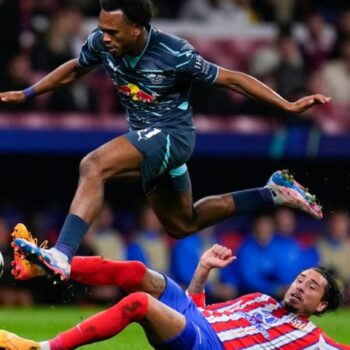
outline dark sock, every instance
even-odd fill
[[[65,221],[55,246],[53,247],[55,248],[67,256],[69,261],[71,261],[79,247],[89,227],[89,225],[79,217],[73,214],[68,214]]]
[[[274,207],[274,203],[272,195],[269,189],[265,188],[257,188],[255,189],[251,189],[240,191],[233,192],[232,194],[235,205],[235,213],[238,214],[250,213],[258,211],[270,209],[270,208]]]

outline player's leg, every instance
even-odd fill
[[[163,293],[166,286],[166,281],[163,275],[155,271],[149,269],[142,263],[138,261],[114,261],[102,258],[103,257],[75,257],[72,262],[71,279],[87,285],[113,285],[127,293],[139,291],[145,292],[158,299]]]
[[[40,344],[12,336],[6,332],[0,331],[0,348],[5,350],[30,349],[53,350],[64,349],[68,350],[77,348],[83,345],[101,341],[112,337],[118,334],[128,325],[133,322],[138,322],[143,327],[150,342],[155,346],[168,342],[173,343],[178,338],[184,342],[177,348],[185,349],[191,349],[196,339],[196,333],[191,323],[189,323],[190,329],[188,329],[185,317],[178,312],[172,309],[146,293],[138,292],[129,295],[123,299],[114,306],[91,317],[72,328],[60,334],[52,340]],[[182,339],[184,331],[188,335],[186,339]],[[26,343],[33,347],[25,347]]]
[[[70,213],[82,218],[87,224],[91,224],[100,212],[104,201],[104,186],[107,180],[112,178],[122,181],[131,181],[140,178],[140,166],[143,160],[143,156],[125,136],[121,136],[110,141],[87,155],[80,163],[80,171],[78,187],[70,207]]]
[[[177,192],[160,190],[158,189],[147,196],[148,201],[166,230],[168,234],[175,238],[182,238],[199,231],[204,228],[213,225],[230,217],[235,213],[235,205],[231,194],[226,194],[207,197],[196,203],[193,203],[192,196],[192,190],[189,189],[184,192]]]
[[[127,180],[132,180],[136,177],[140,177],[140,165],[143,159],[142,155],[130,142],[126,137],[121,136],[103,145],[89,154],[81,161],[78,187],[70,207],[70,212],[64,224],[55,247],[66,255],[71,259],[74,255],[81,242],[89,226],[101,211],[104,200],[104,186],[107,180],[113,178],[121,178]]]
[[[155,282],[163,282],[162,293],[158,295],[159,299],[142,292],[133,293],[126,297],[113,307],[83,322],[76,327],[58,336],[52,343],[60,344],[61,348],[69,349],[73,346],[78,346],[94,341],[105,339],[119,333],[125,326],[131,322],[139,322],[144,329],[151,344],[157,348],[162,349],[193,349],[195,341],[203,345],[200,349],[217,349],[218,347],[211,346],[213,335],[208,338],[209,345],[203,347],[207,342],[205,338],[209,333],[203,323],[203,317],[194,305],[192,301],[180,287],[168,277],[164,277],[159,274],[153,276],[157,279],[147,278],[147,273],[142,284],[142,288],[150,289],[159,293],[159,289],[155,288],[151,285]],[[94,329],[94,332],[84,331]],[[148,279],[147,284],[143,283]]]
[[[17,245],[29,259],[43,267],[50,274],[56,274],[63,279],[67,279],[70,272],[70,261],[78,248],[92,221],[96,218],[102,207],[104,198],[104,186],[106,181],[111,178],[114,178],[121,181],[131,181],[140,177],[140,166],[143,160],[143,154],[124,136],[116,138],[100,147],[89,154],[81,161],[80,168],[79,184],[70,208],[70,212],[67,216],[61,231],[57,242],[54,248],[49,250],[40,249],[25,240],[18,239],[14,240]]]
[[[170,235],[176,238],[180,238],[185,237],[206,227],[213,225],[230,217],[235,214],[250,213],[270,208],[274,206],[283,205],[293,207],[302,210],[318,219],[322,217],[322,212],[320,207],[316,202],[316,198],[308,192],[309,191],[295,181],[291,175],[286,171],[277,171],[271,177],[265,187],[258,188],[211,196],[206,197],[193,204],[191,185],[189,178],[188,173],[173,177],[170,172],[168,177],[158,182],[148,194],[147,197],[150,204],[165,228]]]
[[[144,264],[138,261],[113,261],[97,256],[93,257],[74,257],[72,261],[70,278],[86,285],[114,285],[127,293],[138,291],[143,291],[157,298],[162,294],[166,285],[164,276],[152,270],[146,268]],[[36,265],[31,263],[20,254],[19,252],[15,251],[11,274],[18,280],[26,280],[26,279],[45,275],[45,271]],[[20,237],[36,244],[36,242],[23,224],[17,224],[12,234],[13,237]]]
[[[186,321],[183,315],[171,309],[146,293],[138,292],[129,295],[124,298],[114,306],[82,322],[75,327],[58,335],[57,337],[50,341],[51,350],[62,349],[74,349],[80,346],[107,339],[112,337],[119,333],[128,325],[133,322],[137,322],[144,326],[147,335],[152,342],[161,343],[178,335],[186,325]]]

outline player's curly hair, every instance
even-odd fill
[[[100,5],[103,10],[109,12],[121,10],[126,17],[132,22],[141,26],[145,26],[149,24],[152,18],[152,4],[151,0],[100,0]]]
[[[322,300],[323,301],[327,302],[327,307],[321,312],[314,314],[318,316],[330,311],[335,311],[342,304],[343,300],[343,293],[342,289],[336,279],[334,275],[327,269],[322,266],[311,268],[321,274],[327,281],[327,285]]]

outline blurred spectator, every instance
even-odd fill
[[[301,45],[306,60],[306,64],[309,71],[314,71],[320,68],[330,56],[336,39],[336,34],[334,28],[328,24],[320,13],[315,12],[307,16],[305,26],[300,26],[295,34],[297,39]]]
[[[78,56],[81,46],[83,40],[82,35],[82,14],[74,7],[66,7],[55,13],[51,20],[47,31],[42,34],[39,40],[32,50],[32,57],[34,66],[37,71],[49,71],[54,69],[68,60]],[[95,91],[88,82],[88,77],[77,82],[74,84],[54,91],[49,95],[44,97],[46,107],[49,111],[61,113],[68,112],[81,112],[94,113],[98,110],[97,103],[97,97]]]
[[[334,44],[333,56],[338,59],[341,55],[341,48],[343,41],[347,39],[346,38],[350,37],[350,7],[340,13],[336,23],[337,36],[335,46]]]
[[[220,23],[225,22],[230,22],[232,26],[248,26],[256,22],[258,18],[251,3],[251,0],[192,0],[185,3],[181,11],[181,16],[185,18],[210,21]]]
[[[126,254],[126,246],[120,232],[114,228],[114,214],[111,207],[108,203],[105,203],[101,212],[98,217],[89,230],[83,241],[93,250],[94,255],[102,256],[104,258],[112,260],[125,260]],[[116,286],[98,286],[90,288],[89,299],[94,302],[108,302],[120,296],[120,292]]]
[[[277,272],[281,282],[285,283],[286,285],[291,283],[301,270],[301,251],[300,247],[295,239],[296,227],[295,213],[290,208],[278,208],[275,214],[275,223],[276,227],[274,241],[281,248],[277,250],[278,257],[276,256],[278,263],[277,268]]]
[[[349,262],[350,250],[350,220],[348,212],[344,211],[336,211],[329,216],[327,222],[327,231],[325,236],[318,242],[317,246],[320,258],[320,265],[324,266],[332,271],[339,278],[345,289],[345,296],[349,304],[350,300],[350,266]]]
[[[165,233],[161,224],[151,208],[152,207],[147,206],[142,209],[140,214],[139,227],[135,233],[133,239],[128,248],[127,260],[137,260],[143,262],[150,268],[163,273],[168,273],[169,269],[169,258],[170,254],[168,237]]]
[[[162,0],[153,0],[155,16],[157,17],[166,18],[171,18],[173,19],[178,17],[179,15],[180,10],[182,6],[186,1],[188,2],[188,0],[166,1]]]
[[[223,89],[218,89],[214,87],[210,86],[199,86],[194,84],[191,94],[190,99],[190,103],[193,109],[194,114],[211,115],[216,115],[225,116],[232,115],[235,111],[230,93]]]
[[[74,0],[74,4],[82,11],[85,16],[97,17],[99,15],[100,9],[99,1],[94,1],[78,0]]]
[[[270,4],[271,2],[273,6],[274,17],[274,21],[284,25],[286,24],[290,24],[293,20],[294,13],[296,2],[295,0],[269,0]]]
[[[253,75],[259,78],[263,77],[267,77],[272,75],[276,85],[277,90],[281,95],[287,99],[295,99],[298,94],[303,91],[306,78],[306,72],[303,58],[301,50],[297,42],[290,33],[288,28],[282,27],[280,30],[281,32],[278,38],[270,45],[263,47],[255,52],[252,57],[250,70]]]
[[[213,1],[209,0],[187,0],[184,4],[182,10],[181,8],[180,15],[181,17],[196,20],[204,20],[208,19],[209,14],[214,10],[214,6]]]
[[[38,70],[50,71],[69,60],[77,56],[78,52],[78,47],[80,47],[82,39],[80,38],[82,21],[81,13],[76,8],[66,8],[55,13],[53,17],[50,20],[48,30],[43,35],[33,49],[33,60],[34,68]]]
[[[211,233],[212,229],[210,228],[201,233],[195,234],[180,240],[176,241],[172,249],[171,256],[171,260],[170,267],[171,275],[180,285],[186,289],[189,284],[190,284],[192,277],[201,255],[206,249],[214,244],[214,240]]]
[[[10,59],[18,52],[19,46],[20,23],[19,6],[20,5],[19,0],[2,0],[0,3],[0,45],[1,49],[0,58],[0,67],[6,67]],[[2,81],[5,70],[1,68],[0,73],[0,81]]]
[[[350,105],[350,93],[349,95],[350,87],[350,35],[342,42],[341,47],[341,57],[337,59],[325,64],[321,72],[325,89],[325,93],[332,97],[334,103],[338,103],[346,105]]]
[[[107,259],[116,260],[125,260],[125,253],[126,249],[124,241],[122,236],[120,232],[114,227],[115,219],[113,211],[111,207],[108,203],[105,203],[97,219],[91,227],[89,231],[89,243],[97,255],[101,256]]]
[[[199,233],[183,239],[176,242],[172,250],[170,267],[171,275],[177,282],[185,288],[189,285],[201,255],[214,244],[217,242],[213,229],[212,227],[199,232]],[[216,301],[221,301],[234,298],[233,297],[237,294],[235,289],[232,284],[226,283],[220,283],[218,274],[214,273],[210,278],[206,286],[207,288],[206,292],[211,302]]]
[[[297,42],[290,33],[289,28],[282,26],[278,37],[270,44],[264,46],[254,52],[250,60],[250,73],[259,79],[267,85],[278,92],[285,98],[289,100],[296,100],[305,92],[306,70],[301,50]],[[293,114],[285,112],[269,105],[250,100],[244,100],[237,111],[242,114],[263,116],[270,119],[277,118],[285,124],[310,124],[312,121],[300,118],[296,118]]]
[[[5,76],[0,82],[0,91],[7,90],[21,90],[26,88],[32,84],[33,73],[29,56],[23,53],[15,56],[11,59],[8,66],[6,70]],[[36,106],[36,102],[35,99],[27,99],[24,103],[20,104],[0,104],[0,110],[15,111],[27,111],[34,110]]]
[[[254,52],[250,58],[250,67],[249,69],[251,74],[259,79],[267,76],[271,75],[278,66],[281,60],[278,47],[278,43],[277,39],[270,44],[265,45]]]
[[[237,253],[237,261],[231,269],[236,269],[240,293],[249,293],[258,290],[264,293],[275,296],[280,296],[284,289],[284,285],[279,281],[276,269],[278,262],[276,260],[277,246],[273,242],[275,228],[273,220],[269,215],[262,215],[255,218],[253,225],[252,233],[247,238]]]
[[[97,97],[95,92],[87,82],[87,78],[83,78],[72,85],[67,86],[64,88],[53,91],[48,97],[46,103],[46,107],[49,111],[54,113],[75,112],[80,112],[93,113],[97,112],[98,108],[97,101]]]
[[[274,243],[276,246],[275,252],[276,256],[276,272],[278,280],[287,287],[301,271],[311,267],[317,265],[317,262],[307,258],[308,254],[305,254],[296,239],[296,227],[297,223],[294,211],[288,208],[280,207],[275,214],[276,233],[274,239]]]
[[[290,33],[282,33],[278,41],[278,54],[280,59],[278,64],[274,71],[274,73],[277,83],[277,91],[284,97],[289,100],[294,100],[298,98],[300,94],[304,92],[304,87],[306,79],[306,74],[304,62],[300,48],[297,42]]]

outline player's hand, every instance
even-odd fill
[[[26,100],[26,96],[25,96],[23,91],[10,91],[6,92],[0,92],[0,103],[8,103],[17,104],[22,103]]]
[[[301,113],[317,105],[328,104],[331,100],[331,98],[320,94],[314,94],[316,95],[312,95],[304,97],[292,103],[290,103],[287,109],[290,112],[297,113]]]
[[[200,259],[199,265],[204,268],[210,270],[208,269],[217,268],[223,268],[227,266],[231,263],[236,259],[236,258],[237,257],[232,255],[232,250],[218,244],[215,244],[202,255]]]

